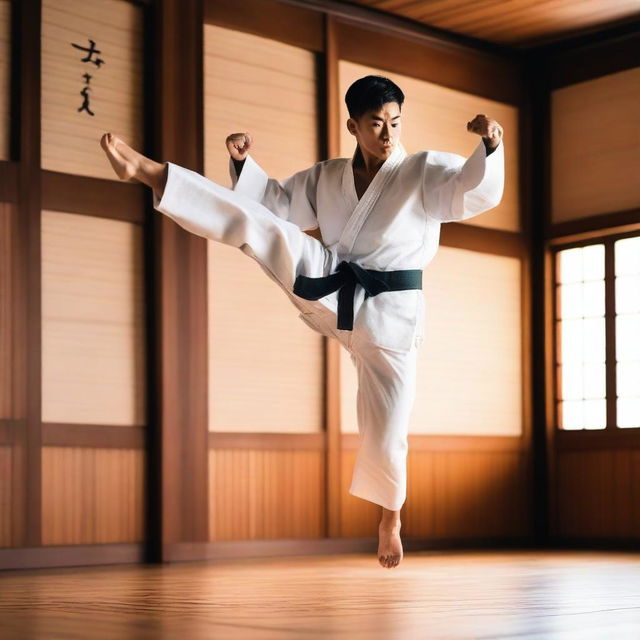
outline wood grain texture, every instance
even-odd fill
[[[141,149],[143,140],[143,36],[142,9],[133,3],[113,0],[43,0],[42,9],[42,168],[61,172],[118,180],[99,142],[103,132],[110,131],[119,136],[135,149]],[[93,54],[92,59],[102,58],[105,62],[99,66],[90,61],[82,62],[88,53],[74,47],[72,43],[88,48],[90,38],[101,54]],[[83,104],[82,89],[89,86],[89,108],[94,115],[78,110]],[[91,76],[88,86],[84,77],[87,72]]]
[[[528,481],[530,470],[526,453],[522,451],[477,451],[460,449],[455,451],[440,450],[430,451],[427,443],[424,447],[412,447],[417,437],[429,440],[424,436],[412,436],[410,441],[407,469],[407,498],[401,512],[402,530],[407,537],[452,538],[513,538],[527,535],[531,526],[530,486]],[[343,488],[342,535],[346,537],[375,536],[380,516],[379,506],[348,494],[356,452],[351,450],[343,450]]]
[[[325,495],[324,476],[324,450],[282,449],[278,450],[210,449],[209,454],[209,486],[210,490],[209,525],[209,541],[262,539],[267,538],[314,538],[323,536]]]
[[[403,0],[353,0],[358,4],[405,17],[432,26],[476,38],[500,44],[523,47],[550,41],[592,28],[601,27],[615,22],[636,19],[640,16],[637,0],[546,0],[542,2],[532,2],[528,0],[512,0],[508,3],[485,0],[477,0],[471,3],[466,0],[438,0],[427,2],[407,2]]]
[[[512,231],[520,231],[519,200],[519,175],[518,109],[512,106],[407,76],[342,60],[339,64],[340,74],[341,114],[341,156],[352,157],[357,142],[345,126],[349,115],[343,97],[351,84],[360,77],[372,74],[386,76],[398,85],[406,96],[402,109],[402,128],[401,141],[408,154],[429,149],[450,152],[469,157],[481,139],[466,130],[466,123],[481,112],[495,119],[504,127],[503,143],[505,147],[505,188],[501,203],[492,210],[468,220],[463,223],[482,227]]]
[[[45,545],[90,544],[142,541],[143,536],[144,489],[144,452],[140,450],[106,449],[71,447],[43,447],[42,490],[42,540]]]
[[[598,537],[615,538],[638,538],[640,534],[640,449],[630,447],[626,449],[559,451],[556,456],[557,461],[555,470],[556,476],[557,507],[556,515],[558,536],[567,538]]]
[[[210,431],[320,432],[323,428],[323,338],[300,321],[298,312],[286,295],[253,258],[234,247],[208,240],[209,326],[209,426]],[[271,177],[282,179],[315,163],[318,144],[315,65],[313,52],[265,38],[208,24],[204,26],[205,58],[205,175],[223,186],[231,186],[225,140],[229,133],[249,131],[255,140],[251,154]]]
[[[555,90],[551,94],[552,139],[551,146],[552,222],[559,223],[600,214],[613,213],[640,207],[640,121],[638,117],[638,105],[640,101],[640,67],[623,71]]]
[[[12,287],[14,258],[12,248],[13,244],[12,231],[12,211],[13,205],[6,203],[0,203],[0,418],[10,418],[13,414],[12,390],[13,392],[12,373],[14,365],[14,351],[13,328],[14,304]]]
[[[43,397],[42,420],[46,422],[82,423],[123,425],[143,425],[145,421],[145,349],[143,328],[142,231],[137,224],[67,213],[44,210],[42,217],[42,253]]]
[[[408,552],[400,566],[392,571],[384,570],[376,563],[374,552],[331,555],[327,557],[247,558],[217,562],[138,567],[133,566],[10,572],[1,577],[4,639],[9,640],[41,640],[60,637],[69,640],[135,638],[139,640],[208,640],[212,638],[233,638],[237,640],[277,640],[283,638],[319,637],[412,640],[419,638],[514,638],[533,640],[545,637],[585,638],[585,622],[591,636],[601,638],[636,638],[640,629],[640,608],[637,601],[640,578],[640,561],[635,553],[549,550],[544,552],[523,550],[446,552],[432,550]]]
[[[12,486],[13,472],[12,468],[13,456],[13,446],[0,446],[0,547],[5,547],[13,545],[12,532]]]
[[[10,139],[11,121],[10,117],[11,57],[11,2],[8,0],[0,0],[0,159],[5,160],[10,160]]]

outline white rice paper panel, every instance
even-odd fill
[[[209,304],[209,427],[211,431],[232,432],[317,432],[323,430],[323,339],[304,324],[286,295],[268,276],[255,261],[236,248],[208,241]],[[282,179],[317,162],[316,82],[313,53],[280,42],[211,25],[204,25],[205,62],[205,175],[228,188],[231,184],[225,140],[229,133],[249,131],[255,140],[251,154],[271,177]]]
[[[43,0],[42,11],[42,167],[53,171],[118,180],[99,142],[103,132],[110,131],[119,136],[134,148],[142,150],[143,134],[143,34],[142,9],[125,0]],[[73,47],[72,43],[89,48],[92,39],[99,54],[86,52]],[[90,115],[83,107],[85,100],[81,92],[87,88],[88,102],[86,106],[95,115]],[[97,66],[90,60],[105,60]],[[90,61],[81,62],[89,55]]]
[[[11,23],[11,5],[9,0],[0,0],[0,160],[9,160],[9,148],[10,118],[10,73],[11,57],[10,53],[11,45],[11,35],[10,31]]]
[[[45,422],[80,423],[132,426],[145,424],[145,352],[143,318],[143,286],[142,231],[139,226],[126,222],[45,210],[42,219],[42,418]]]
[[[505,146],[505,188],[503,198],[499,206],[485,213],[468,220],[463,223],[483,227],[511,231],[520,231],[518,198],[519,182],[518,129],[518,109],[512,106],[407,76],[372,68],[346,61],[339,61],[341,130],[341,156],[352,157],[357,141],[348,131],[346,124],[349,116],[344,99],[347,90],[354,81],[366,75],[382,75],[389,78],[399,86],[405,95],[405,101],[402,107],[402,127],[401,142],[409,154],[428,149],[456,153],[468,158],[480,141],[480,137],[466,131],[466,123],[479,113],[483,113],[499,122],[504,128],[503,142]]]
[[[425,338],[419,357],[417,398],[410,433],[518,436],[522,430],[522,371],[521,262],[517,258],[481,253],[460,248],[440,247],[437,255],[424,273],[424,287],[426,315]]]
[[[640,208],[640,66],[552,91],[551,98],[552,128],[552,220],[556,223],[594,215]]]

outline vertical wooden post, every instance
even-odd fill
[[[328,537],[341,537],[342,478],[340,387],[340,345],[335,339],[326,338],[326,447],[326,478],[327,522],[326,533]],[[328,158],[338,157],[340,152],[340,115],[339,106],[340,102],[338,70],[338,55],[334,19],[330,14],[325,14],[325,60],[327,143]]]
[[[536,187],[530,189],[529,209],[531,213],[526,222],[531,270],[531,338],[530,342],[531,354],[532,463],[533,535],[536,544],[545,545],[549,543],[549,527],[551,508],[549,486],[553,486],[554,479],[552,454],[555,422],[550,416],[548,373],[552,373],[549,350],[553,340],[553,320],[550,316],[550,301],[548,292],[549,258],[545,239],[548,233],[550,217],[550,99],[544,66],[536,56],[529,56],[525,66],[529,91],[526,98],[530,116],[525,157],[530,164],[529,181]]]
[[[208,434],[207,241],[183,229],[167,217],[153,210],[149,228],[152,232],[155,353],[156,360],[151,382],[157,403],[151,428],[155,430],[152,452],[160,460],[155,486],[149,490],[159,492],[157,502],[161,561],[176,558],[177,546],[183,543],[202,543],[208,540]],[[160,0],[156,6],[154,20],[154,136],[153,155],[159,161],[170,161],[198,172],[203,173],[203,0]]]
[[[41,108],[40,99],[41,71],[41,0],[23,0],[12,3],[12,88],[16,95],[12,99],[12,116],[11,153],[18,156],[18,206],[13,210],[12,243],[15,251],[12,273],[14,348],[12,391],[12,413],[15,437],[13,450],[12,537],[15,546],[36,547],[41,545],[41,442],[41,272],[40,227],[41,205],[40,158],[41,154],[40,133]]]

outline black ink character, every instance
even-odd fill
[[[84,51],[88,51],[88,55],[80,60],[83,62],[90,62],[94,63],[98,67],[106,62],[102,59],[98,58],[94,60],[92,58],[93,53],[99,54],[102,51],[95,49],[95,41],[88,39],[92,47],[87,48],[77,44],[71,43],[73,47],[77,48]]]
[[[76,110],[79,111],[85,110],[92,116],[96,115],[89,108],[89,96],[88,92],[90,91],[90,87],[84,87],[81,92],[80,92],[84,99],[81,107]]]

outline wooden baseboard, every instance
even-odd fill
[[[34,547],[30,548],[0,548],[0,570],[15,569],[34,569],[58,567],[104,565],[111,564],[141,563],[144,561],[144,545],[140,543],[124,543],[120,544],[102,544]]]

